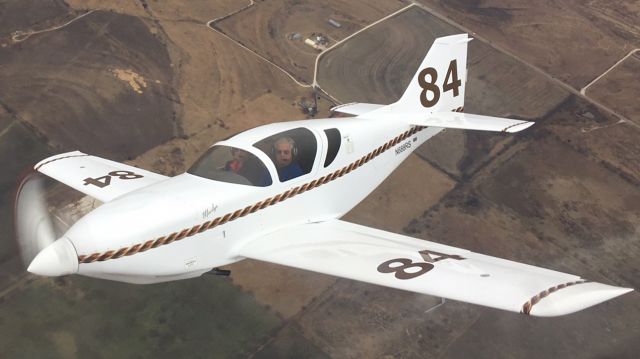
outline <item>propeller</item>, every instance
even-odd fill
[[[78,266],[77,255],[74,247],[70,240],[65,237],[59,238],[66,229],[62,225],[55,226],[52,217],[47,208],[46,197],[46,177],[38,172],[33,172],[25,177],[19,186],[17,191],[15,205],[15,222],[16,236],[23,264],[29,272],[47,276],[55,276],[69,274],[77,272]]]

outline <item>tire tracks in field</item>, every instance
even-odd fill
[[[206,24],[207,27],[212,30],[235,43],[237,45],[246,50],[250,52],[262,60],[273,66],[283,73],[296,83],[299,87],[310,88],[314,85],[299,80],[289,72],[281,66],[270,60],[256,51],[248,47],[242,43],[226,34],[226,33],[219,28],[215,26],[216,23],[246,10],[250,8],[255,5],[254,0],[250,0],[250,3],[244,7],[222,16],[208,21]]]
[[[322,56],[345,42],[351,39],[359,34],[376,25],[382,22],[403,12],[408,10],[416,5],[412,3],[380,19],[370,24],[355,32],[336,43],[321,52],[316,58],[314,67],[313,82],[312,84],[318,86],[317,82],[318,64]]]
[[[323,95],[336,104],[342,104],[343,102],[337,99],[321,87],[317,81],[318,65],[320,60],[325,54],[347,41],[370,28],[411,8],[417,5],[412,3],[367,25],[322,51],[317,55],[314,63],[313,80],[310,84],[304,81],[298,79],[291,73],[281,66],[235,39],[231,37],[219,28],[215,26],[216,23],[242,12],[250,8],[255,5],[254,0],[250,0],[249,4],[228,14],[218,17],[207,22],[205,26],[233,42],[237,45],[250,52],[262,60],[271,65],[287,76],[299,86],[305,88],[311,88]]]

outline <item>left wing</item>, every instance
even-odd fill
[[[632,291],[632,289],[585,281],[577,276],[476,253],[466,250],[336,220],[295,226],[280,230],[245,244],[237,253],[241,256],[390,287],[462,301],[495,308],[539,316],[554,316],[572,313]]]
[[[54,179],[103,202],[108,202],[124,194],[166,179],[168,178],[162,175],[131,166],[90,155],[77,151],[52,156],[38,163],[34,169]]]

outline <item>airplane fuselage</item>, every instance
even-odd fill
[[[270,186],[260,187],[220,182],[185,173],[127,194],[99,207],[78,221],[65,235],[74,244],[80,262],[78,274],[94,277],[136,283],[154,283],[198,276],[214,268],[241,260],[235,249],[253,239],[286,226],[322,221],[341,217],[366,197],[405,159],[420,145],[443,129],[434,127],[413,127],[399,121],[336,118],[270,124],[244,132],[218,144],[241,147],[254,154],[265,163],[274,180]],[[317,153],[310,173],[282,183],[278,179],[273,163],[264,152],[245,146],[271,134],[301,127],[310,130],[318,140]],[[341,137],[339,150],[334,160],[326,168],[327,144],[326,129],[337,129]]]

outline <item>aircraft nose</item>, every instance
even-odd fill
[[[40,251],[30,264],[27,270],[34,274],[45,276],[59,276],[76,273],[79,265],[75,248],[69,239],[62,237]]]

